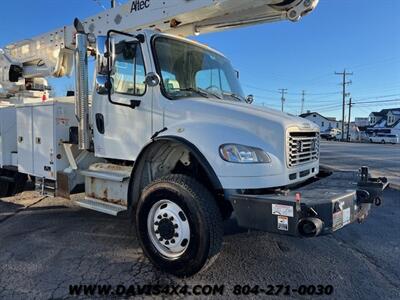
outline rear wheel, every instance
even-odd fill
[[[149,184],[144,190],[138,204],[136,212],[136,229],[144,252],[153,263],[162,270],[180,277],[193,275],[211,265],[218,255],[221,249],[223,232],[222,225],[222,219],[214,198],[206,188],[192,178],[182,175],[170,175]]]
[[[27,181],[27,175],[19,173],[13,170],[4,169],[0,169],[0,197],[7,197],[12,196],[23,191],[25,187],[25,185]]]

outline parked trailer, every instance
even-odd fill
[[[8,46],[0,55],[0,83],[10,93],[31,89],[30,79],[51,76],[59,77],[70,74],[74,60],[76,81],[75,108],[61,99],[52,99],[49,103],[16,106],[17,142],[17,162],[13,162],[14,174],[30,175],[42,180],[41,187],[47,186],[46,180],[53,182],[57,194],[67,196],[84,184],[85,198],[76,202],[80,206],[113,215],[128,211],[144,252],[155,265],[165,271],[180,276],[190,276],[204,269],[214,261],[221,249],[223,234],[222,220],[235,215],[243,227],[303,237],[316,236],[333,232],[354,221],[365,219],[373,203],[380,206],[383,189],[388,185],[386,178],[371,179],[366,168],[362,168],[358,175],[322,171],[319,164],[320,146],[319,128],[309,121],[276,111],[251,105],[253,97],[244,95],[235,70],[224,55],[206,46],[180,37],[281,20],[298,20],[315,9],[318,0],[196,0],[190,1],[175,0],[166,2],[147,1],[139,10],[137,0],[114,8],[82,22],[76,19],[74,24],[41,36]],[[96,58],[96,70],[93,97],[89,102],[88,54]]]

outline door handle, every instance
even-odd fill
[[[140,106],[141,102],[141,100],[132,100],[129,102],[131,102],[130,106],[133,110],[134,109]]]
[[[96,121],[96,125],[97,129],[100,134],[104,134],[105,132],[104,118],[103,114],[97,113],[95,116]]]

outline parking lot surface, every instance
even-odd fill
[[[321,151],[321,163],[337,169],[349,171],[350,170],[355,170],[362,166],[369,166],[375,176],[383,176],[388,177],[389,181],[400,189],[400,144],[393,145],[389,144],[355,143],[329,142],[323,141]]]
[[[225,222],[225,235],[222,253],[210,269],[191,278],[180,279],[164,274],[153,267],[143,254],[127,217],[112,217],[77,207],[73,201],[59,198],[44,198],[37,194],[30,192],[0,201],[0,299],[29,299],[70,298],[68,286],[80,284],[142,285],[146,284],[197,285],[209,285],[222,284],[226,286],[224,295],[231,298],[234,286],[247,284],[251,286],[289,285],[293,288],[303,285],[333,285],[334,291],[330,297],[337,299],[400,299],[400,291],[400,190],[390,189],[385,192],[385,201],[382,207],[374,208],[365,224],[352,224],[332,235],[311,239],[300,239],[253,231],[249,232],[238,228],[234,220]],[[347,159],[346,144],[322,144],[322,160],[330,161],[331,153],[343,166],[356,167],[361,161],[369,162],[369,152],[365,150],[365,154],[360,150],[358,159]],[[387,167],[398,175],[400,168]],[[287,297],[298,298],[298,294],[293,293]],[[371,158],[380,167],[379,159]]]

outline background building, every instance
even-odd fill
[[[371,135],[382,134],[396,134],[400,136],[400,108],[393,108],[391,109],[385,109],[378,112],[372,112],[369,116],[369,126],[367,129],[367,133]]]
[[[300,117],[307,119],[313,122],[319,126],[322,133],[323,132],[328,131],[332,129],[340,129],[340,131],[342,127],[342,123],[341,121],[337,121],[336,118],[330,117],[326,117],[316,112],[312,112],[308,111],[307,113],[300,115]]]

